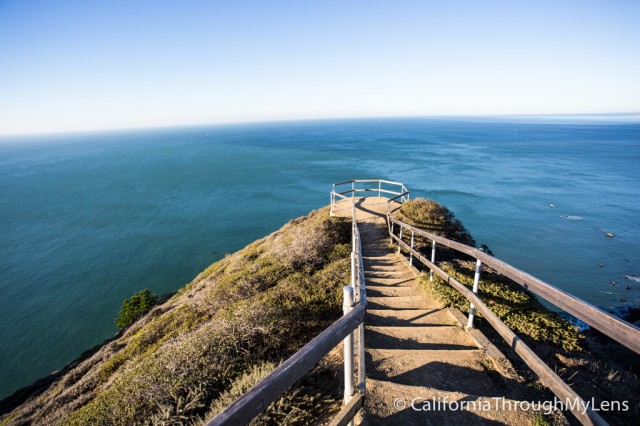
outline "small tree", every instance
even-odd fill
[[[136,293],[130,299],[125,299],[121,308],[118,316],[115,320],[116,324],[120,331],[124,330],[152,308],[156,304],[158,299],[157,295],[153,294],[149,289],[145,289]]]

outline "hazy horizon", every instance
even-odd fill
[[[640,112],[612,112],[608,113],[579,113],[557,114],[512,114],[492,115],[488,114],[468,115],[434,115],[412,116],[351,116],[284,119],[237,121],[176,124],[160,124],[152,126],[102,128],[67,130],[13,133],[0,134],[0,140],[4,139],[26,137],[75,135],[113,132],[165,130],[201,127],[233,126],[292,123],[307,123],[327,121],[388,120],[419,119],[442,120],[467,120],[471,119],[484,120],[531,120],[538,121],[542,119],[547,120],[569,120],[573,123],[584,121],[596,121],[604,123],[621,123],[640,124]]]
[[[296,120],[384,117],[591,114],[640,111],[640,57],[638,48],[640,3],[626,0],[607,4],[591,1],[517,3],[500,1],[447,3],[409,0],[393,3],[376,1],[326,2],[222,2],[116,1],[101,3],[73,0],[52,3],[40,0],[0,1],[0,135],[14,135]]]

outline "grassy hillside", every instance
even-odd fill
[[[9,425],[30,424],[175,424],[195,422],[217,412],[341,315],[341,288],[349,281],[350,221],[330,217],[326,208],[290,222],[278,231],[213,264],[170,299],[157,306],[112,341],[62,375],[42,392],[3,417],[0,423]],[[305,386],[306,382],[319,380],[331,361],[325,361],[316,370],[315,374],[302,380],[299,387],[291,391],[279,402],[274,404],[258,422],[265,423],[282,423],[283,418],[304,421],[310,414],[303,408],[311,404],[339,405],[339,398],[317,390],[322,386]]]

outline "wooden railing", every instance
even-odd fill
[[[490,267],[500,274],[507,277],[546,300],[639,354],[640,354],[640,329],[633,325],[560,289],[487,254],[483,251],[436,235],[417,228],[390,217],[389,222],[393,226],[397,225],[401,231],[405,229],[416,235],[419,235],[439,244],[453,249],[476,259],[476,262]],[[405,242],[401,242],[402,247],[417,258],[417,252]],[[420,260],[431,269],[434,263],[420,256]],[[398,237],[392,234],[392,238],[398,243]]]
[[[351,198],[352,233],[351,274],[351,285],[343,287],[343,316],[284,362],[223,411],[208,422],[206,426],[221,425],[240,425],[247,424],[264,410],[314,367],[317,363],[343,340],[344,346],[344,406],[331,422],[331,426],[353,424],[353,419],[364,403],[366,388],[365,352],[364,341],[364,318],[367,299],[359,228],[357,224],[355,208],[355,198]],[[357,388],[354,384],[354,342],[357,336]]]
[[[390,238],[398,244],[398,253],[403,249],[409,254],[409,263],[416,259],[429,268],[432,280],[434,273],[445,281],[470,301],[470,310],[467,327],[473,327],[475,311],[480,312],[486,320],[503,338],[528,366],[555,395],[563,401],[579,401],[578,405],[569,405],[570,410],[581,423],[588,425],[607,425],[606,421],[596,412],[524,343],[515,333],[504,324],[478,296],[479,281],[483,263],[492,268],[498,273],[509,278],[537,295],[567,312],[613,339],[640,354],[640,329],[633,325],[547,283],[485,253],[478,249],[430,233],[393,218],[389,213],[387,217],[389,228]],[[460,282],[436,265],[435,258],[437,245],[445,246],[476,259],[476,269],[474,279],[473,290],[469,289]],[[414,238],[416,234],[432,241],[431,259],[428,259],[414,248]],[[410,243],[404,242],[402,235],[405,230],[412,233]],[[393,231],[398,229],[398,235]]]

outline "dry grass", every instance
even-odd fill
[[[340,315],[340,291],[349,280],[349,257],[350,225],[345,219],[330,218],[326,208],[289,223],[277,232],[212,265],[172,298],[155,308],[133,325],[120,337],[104,346],[88,359],[83,361],[45,389],[41,395],[33,397],[2,419],[2,424],[69,424],[184,424],[203,418],[209,410],[217,410],[262,375],[274,364],[289,356]],[[309,419],[303,414],[310,401],[321,401],[329,407],[335,398],[293,389],[286,402],[271,408],[274,419]]]

